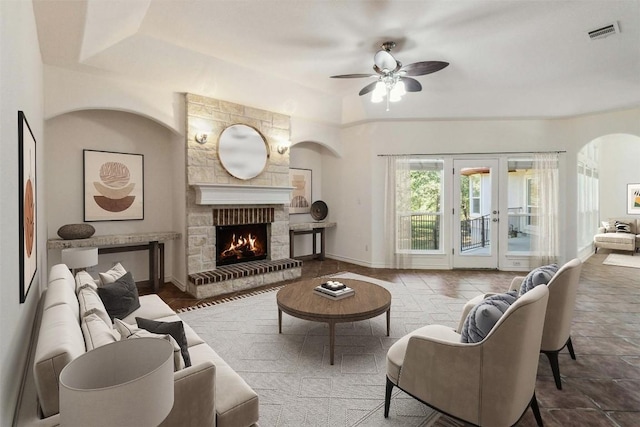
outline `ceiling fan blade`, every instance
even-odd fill
[[[378,81],[374,81],[366,86],[360,90],[359,95],[361,96],[371,92],[374,90]]]
[[[404,66],[401,71],[405,71],[405,75],[412,76],[417,76],[424,75],[436,72],[441,70],[449,65],[449,62],[435,61],[423,61],[410,64]]]
[[[330,78],[363,78],[375,76],[376,75],[368,74],[347,74],[343,75],[338,75],[330,76]]]
[[[420,82],[418,80],[408,77],[402,77],[400,81],[404,82],[406,92],[418,92],[422,90],[422,86]]]

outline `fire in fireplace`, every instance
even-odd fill
[[[251,224],[247,225],[242,225],[220,226],[216,227],[216,265],[219,266],[250,261],[266,259],[268,253],[267,224]]]

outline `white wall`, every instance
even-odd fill
[[[96,230],[96,235],[167,231],[175,231],[174,211],[173,206],[178,204],[184,207],[184,197],[175,201],[173,188],[176,174],[184,175],[184,154],[182,138],[156,122],[141,116],[124,112],[104,110],[89,110],[65,114],[46,121],[45,133],[48,143],[46,152],[47,164],[45,170],[47,205],[48,238],[58,238],[57,231],[62,225],[83,222],[83,149],[144,154],[144,220],[126,221],[109,221],[89,222]],[[93,270],[106,271],[116,262],[121,262],[137,281],[148,279],[148,253],[144,251],[99,255],[100,264]],[[173,273],[173,249],[180,241],[165,242],[165,280],[171,280]],[[49,250],[49,266],[60,262],[60,250]],[[177,161],[182,161],[178,169]],[[181,157],[177,152],[183,152]]]
[[[627,184],[640,184],[640,136],[625,134],[617,134],[604,136],[596,140],[599,146],[599,170],[600,174],[599,187],[600,216],[602,220],[609,218],[632,216],[627,214]]]
[[[0,343],[0,426],[11,426],[25,367],[35,313],[41,291],[40,287],[46,277],[46,240],[47,230],[45,221],[47,210],[45,203],[43,171],[46,142],[43,137],[43,71],[31,1],[0,1],[0,165],[2,179],[0,183],[0,275],[2,282],[0,289]],[[19,273],[18,208],[17,196],[20,188],[18,173],[18,147],[17,114],[18,110],[24,111],[36,140],[36,154],[37,230],[38,267],[33,284],[24,303],[19,303]]]

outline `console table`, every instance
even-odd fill
[[[149,280],[153,287],[153,292],[158,292],[160,284],[164,283],[164,241],[180,239],[182,234],[176,232],[152,232],[148,233],[139,233],[115,235],[99,235],[84,239],[74,239],[70,240],[58,239],[49,239],[47,245],[47,249],[59,249],[83,247],[98,247],[98,254],[126,252],[145,250],[149,252]]]
[[[325,256],[325,232],[326,228],[331,228],[337,225],[335,222],[307,222],[303,223],[289,224],[290,244],[290,258],[294,258],[294,235],[313,234],[313,249],[311,255],[301,256],[297,257],[297,259],[304,258],[316,258],[323,260]],[[316,236],[320,234],[320,254],[317,253],[316,244],[317,240]]]

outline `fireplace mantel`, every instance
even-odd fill
[[[253,205],[260,204],[289,204],[291,199],[290,194],[294,187],[257,186],[218,184],[212,184],[198,183],[200,184],[192,184],[196,191],[196,203],[199,205],[238,205],[249,204]]]

